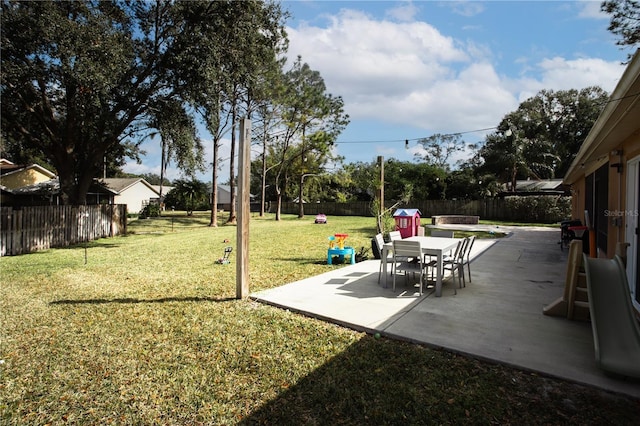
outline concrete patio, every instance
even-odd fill
[[[472,254],[472,283],[454,293],[453,283],[450,279],[444,282],[442,297],[435,297],[431,288],[420,297],[416,287],[405,285],[404,277],[398,280],[395,292],[391,287],[391,278],[385,289],[384,280],[378,285],[379,260],[371,260],[347,266],[338,266],[329,272],[251,295],[252,299],[359,330],[436,347],[578,383],[640,398],[640,382],[617,379],[605,375],[595,364],[592,332],[590,323],[543,315],[542,308],[563,294],[567,252],[562,252],[558,244],[560,231],[555,228],[508,227],[492,228],[451,224],[451,228],[488,229],[510,233],[506,238],[476,240]]]

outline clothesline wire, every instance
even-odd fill
[[[404,143],[412,141],[416,141],[426,139],[431,136],[422,136],[424,137],[410,138],[401,139],[385,140],[373,140],[335,141],[336,144],[375,143],[393,143],[400,142]],[[467,134],[472,133],[477,133],[485,131],[497,129],[497,126],[460,132],[454,132],[446,134],[441,134],[441,136],[451,136]]]

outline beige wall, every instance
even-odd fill
[[[150,188],[141,182],[138,182],[134,185],[133,185],[120,193],[121,194],[115,196],[114,203],[117,204],[127,204],[127,213],[139,213],[142,209],[143,201],[147,202],[151,199],[158,198],[158,194]]]
[[[632,135],[615,148],[623,152],[622,156],[609,154],[609,156],[584,166],[584,175],[571,184],[572,192],[572,217],[584,221],[585,199],[585,176],[589,175],[606,163],[610,165],[618,163],[622,164],[621,174],[616,167],[609,167],[608,180],[608,210],[614,212],[624,212],[626,208],[626,162],[640,155],[640,132]],[[611,214],[608,218],[607,235],[607,253],[599,253],[599,256],[612,258],[616,252],[617,243],[625,241],[625,215]]]
[[[3,175],[0,179],[0,184],[10,189],[14,189],[36,184],[42,182],[50,180],[52,178],[34,169],[26,169]]]

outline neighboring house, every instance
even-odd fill
[[[231,187],[228,185],[218,185],[217,190],[217,199],[218,207],[222,206],[226,206],[227,211],[228,210],[231,202]]]
[[[162,189],[160,185],[151,185],[151,186],[159,195],[161,191],[162,193],[162,197],[164,197],[175,187],[171,186],[164,185],[163,184]]]
[[[568,186],[563,183],[563,179],[528,179],[526,180],[517,180],[516,185],[515,192],[510,191],[511,184],[504,184],[500,196],[519,195],[571,195]]]
[[[638,245],[640,198],[640,51],[639,49],[628,65],[605,107],[586,138],[564,178],[564,182],[571,186],[573,218],[585,222],[587,215],[594,231],[598,256],[611,258],[627,242],[627,275],[635,308],[640,312],[640,277],[639,270],[640,250]]]
[[[230,210],[231,202],[231,187],[228,185],[218,185],[217,194],[217,206],[218,210]],[[250,194],[250,201],[253,201],[255,197],[253,194]],[[237,193],[237,187],[236,190]]]
[[[109,178],[105,179],[100,179],[101,183],[111,190],[115,192],[114,204],[126,204],[128,213],[139,213],[149,202],[159,201],[159,192],[145,180],[141,178]]]
[[[6,159],[0,159],[0,185],[10,190],[36,184],[53,179],[56,175],[48,170],[36,164],[26,166],[24,165],[17,165]]]
[[[25,206],[62,205],[61,197],[60,184],[58,178],[54,178],[34,184],[12,189],[3,188],[2,195],[2,204],[15,207]],[[94,180],[87,193],[86,200],[87,204],[113,204],[115,193]]]

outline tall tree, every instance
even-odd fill
[[[193,211],[207,204],[208,193],[208,189],[206,184],[196,179],[185,180],[183,179],[175,180],[173,190],[167,195],[166,200],[167,204],[177,209],[182,209],[186,210],[188,216],[192,215]]]
[[[186,175],[194,179],[196,171],[203,171],[203,158],[204,148],[195,131],[195,124],[192,116],[188,115],[181,101],[177,99],[167,99],[150,110],[153,115],[151,126],[158,129],[161,143],[161,161],[159,198],[162,204],[164,198],[163,185],[166,175],[166,167],[174,160],[178,168],[184,171]]]
[[[243,19],[235,26],[236,42],[236,49],[229,51],[232,55],[232,75],[234,86],[233,95],[229,98],[235,102],[232,107],[234,123],[238,123],[239,113],[250,119],[257,106],[272,94],[271,86],[276,83],[285,58],[280,58],[285,51],[288,43],[284,29],[284,21],[288,16],[288,12],[283,12],[278,3],[256,1],[252,2],[239,2],[250,5],[244,9]],[[235,223],[236,219],[235,210],[236,185],[235,172],[235,141],[232,136],[230,168],[231,208],[229,219],[229,223]]]
[[[456,153],[464,150],[465,144],[460,134],[435,134],[427,138],[421,139],[417,142],[423,146],[424,152],[415,154],[416,157],[431,165],[441,168],[444,170],[449,170],[451,157]]]
[[[601,10],[611,16],[611,18],[608,30],[621,38],[615,43],[620,46],[626,46],[637,47],[640,43],[640,3],[636,0],[606,0],[601,3]],[[629,53],[629,58],[634,54]]]
[[[187,39],[178,60],[182,65],[180,73],[186,81],[198,81],[189,87],[189,92],[195,106],[202,116],[213,139],[212,209],[210,226],[217,226],[216,206],[217,202],[217,184],[220,159],[219,152],[223,137],[231,131],[230,183],[232,196],[230,222],[235,222],[235,124],[241,113],[240,104],[245,104],[244,114],[250,115],[250,100],[258,90],[257,86],[264,80],[260,78],[266,71],[273,68],[278,56],[286,47],[287,43],[284,22],[286,15],[277,3],[254,0],[240,1],[223,0],[217,1],[177,2],[190,11],[185,29],[182,34],[193,34],[201,40],[195,51]]]
[[[321,173],[324,166],[333,159],[332,146],[338,136],[348,123],[350,118],[344,111],[344,103],[341,97],[327,93],[324,81],[319,72],[312,69],[298,57],[291,68],[285,75],[285,90],[281,101],[283,120],[287,130],[284,135],[290,140],[285,141],[286,150],[281,166],[280,175],[286,167],[287,174],[292,172],[297,175],[299,206],[299,218],[304,216],[303,204],[302,199],[305,177]]]
[[[100,176],[105,156],[120,160],[126,156],[135,157],[149,117],[149,106],[162,98],[175,96],[179,91],[173,83],[168,58],[175,54],[173,41],[180,30],[181,19],[173,2],[118,2],[86,1],[62,2],[56,1],[24,2],[4,0],[2,4],[2,132],[16,143],[28,145],[48,159],[59,176],[63,202],[83,205],[89,187],[94,177]]]
[[[607,100],[607,93],[599,87],[589,87],[584,89],[561,91],[542,90],[537,95],[522,102],[517,110],[506,115],[498,126],[498,132],[488,135],[483,146],[476,152],[481,161],[478,173],[492,173],[500,177],[503,182],[509,182],[511,190],[515,190],[515,180],[531,177],[536,179],[555,178],[564,175]]]

